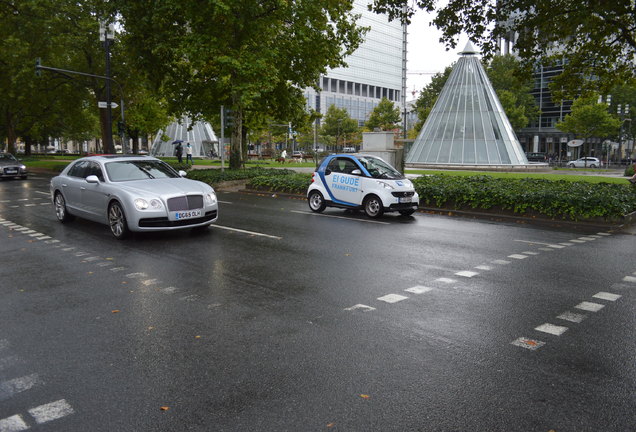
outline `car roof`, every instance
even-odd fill
[[[120,160],[129,160],[127,161],[136,160],[160,160],[154,157],[146,155],[121,155],[105,154],[103,155],[89,155],[81,159],[84,160],[93,160],[97,161],[106,162]]]

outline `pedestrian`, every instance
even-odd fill
[[[177,145],[175,152],[178,160],[178,163],[181,164],[183,163],[182,154],[183,156],[183,147],[181,143],[179,142]]]
[[[284,149],[281,154],[282,162],[285,163],[287,157],[287,153],[285,149]]]
[[[193,164],[192,153],[192,147],[190,143],[188,142],[186,145],[186,163],[190,162],[190,164]]]

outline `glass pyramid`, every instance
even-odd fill
[[[492,86],[477,56],[477,52],[469,41],[462,52],[424,125],[407,156],[405,162],[414,165],[493,165],[497,166],[528,165],[526,157]]]

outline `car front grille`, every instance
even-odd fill
[[[415,193],[411,191],[409,192],[392,192],[392,195],[395,197],[412,197],[414,194]]]
[[[203,208],[203,195],[186,195],[188,196],[183,196],[171,198],[167,200],[168,209],[171,211],[179,211],[197,209]]]

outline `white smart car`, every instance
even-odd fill
[[[321,212],[328,206],[349,209],[363,209],[370,218],[378,218],[385,212],[396,211],[405,216],[412,215],[419,205],[419,197],[411,181],[407,179],[398,171],[382,159],[369,155],[334,154],[326,157],[321,163],[317,171],[313,173],[312,182],[307,191],[308,205],[313,212]]]

